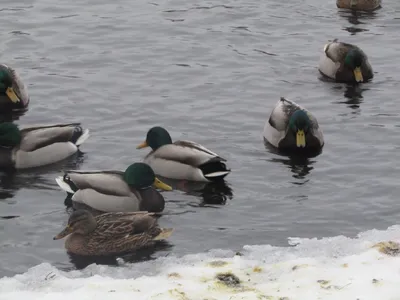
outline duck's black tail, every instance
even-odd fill
[[[227,169],[226,165],[223,161],[223,159],[219,157],[216,157],[199,166],[199,169],[202,171],[205,178],[211,181],[216,181],[221,180],[228,175],[231,171],[230,169]]]
[[[89,137],[89,129],[83,130],[83,128],[79,125],[77,125],[74,129],[74,131],[70,140],[73,143],[77,146],[79,146],[85,142]]]

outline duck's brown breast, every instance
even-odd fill
[[[379,7],[381,2],[380,0],[358,0],[356,4],[357,5],[355,5],[351,7],[351,0],[337,0],[336,3],[338,8],[346,8],[358,10],[373,10]]]
[[[68,236],[65,242],[65,248],[66,248],[68,252],[79,255],[92,255],[91,251],[88,249],[87,245],[87,241],[85,237],[85,236],[79,234],[73,233],[72,234]]]

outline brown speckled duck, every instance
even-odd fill
[[[336,0],[336,4],[338,8],[346,8],[354,10],[371,11],[376,9],[380,7],[382,1],[380,0]]]
[[[88,210],[76,210],[70,215],[67,226],[57,235],[52,239],[57,240],[68,236],[65,242],[65,247],[69,253],[85,256],[100,256],[121,254],[136,250],[143,247],[150,246],[156,241],[168,238],[172,233],[173,229],[160,228],[153,213],[144,212],[116,213],[108,213],[100,215],[94,217]]]

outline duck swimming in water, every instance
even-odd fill
[[[221,180],[231,172],[225,165],[226,160],[210,150],[199,144],[191,141],[183,141],[183,140],[172,142],[171,136],[166,129],[157,126],[150,129],[147,134],[146,140],[137,147],[139,149],[150,146],[153,150],[144,158],[144,162],[150,165],[156,174],[167,178],[183,180],[208,182]]]

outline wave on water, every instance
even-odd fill
[[[49,264],[44,263],[29,269],[26,273],[0,279],[0,299],[14,300],[25,299],[55,300],[70,299],[122,299],[176,299],[181,300],[252,299],[301,300],[316,299],[387,300],[400,298],[400,246],[397,242],[400,236],[400,226],[396,225],[383,231],[373,230],[361,233],[355,239],[342,236],[319,239],[289,238],[289,247],[276,247],[268,245],[245,246],[238,252],[223,250],[213,250],[207,253],[174,257],[161,258],[154,261],[132,264],[121,261],[119,266],[90,265],[83,270],[62,271]],[[143,276],[143,269],[152,269],[152,274]]]

